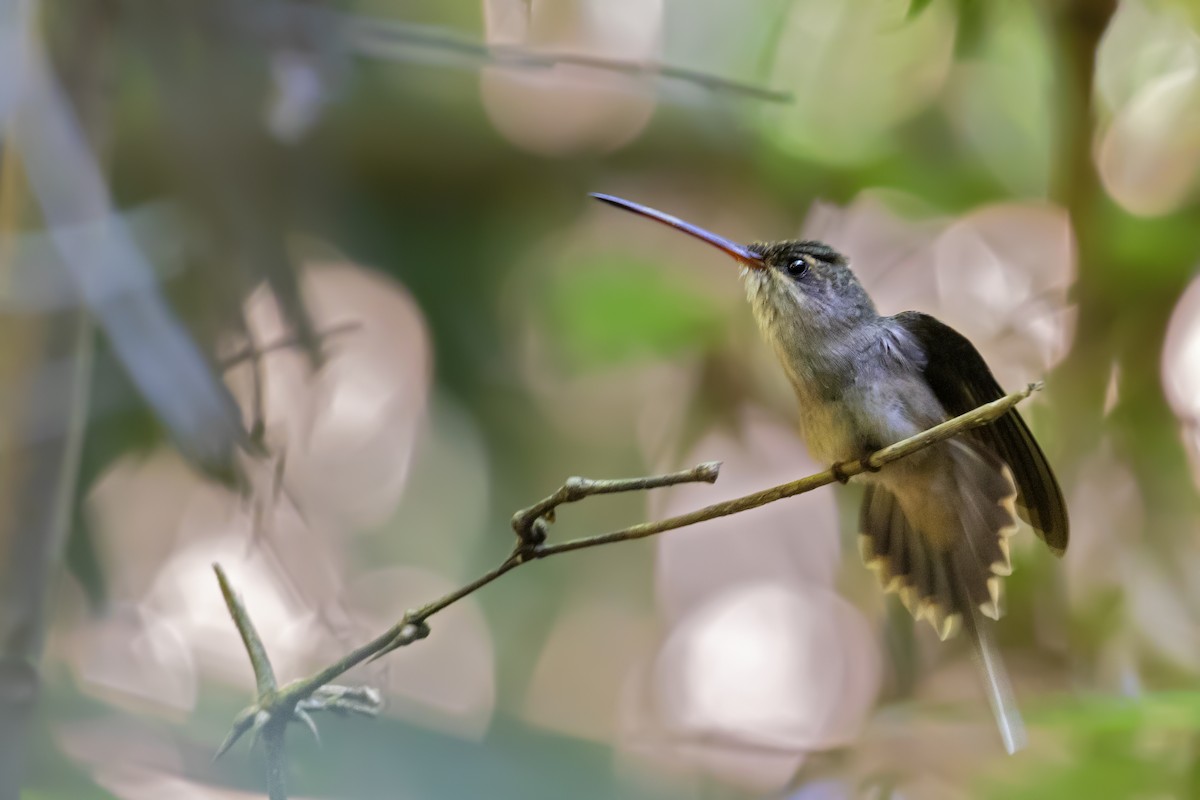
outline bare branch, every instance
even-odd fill
[[[228,609],[246,649],[255,674],[257,693],[260,699],[274,692],[277,685],[275,676],[268,656],[261,640],[240,599],[232,588],[222,567],[214,562],[213,567]]]
[[[558,554],[617,542],[633,540],[752,509],[809,491],[867,471],[873,471],[922,449],[971,429],[994,422],[1042,386],[1038,383],[962,415],[895,444],[882,448],[864,459],[839,464],[825,471],[732,500],[715,504],[681,515],[656,522],[643,523],[615,532],[577,539],[538,548],[536,557],[543,558]]]
[[[873,471],[925,448],[969,430],[994,422],[1042,387],[1040,382],[875,452],[863,459],[842,463],[820,473],[660,521],[641,523],[616,531],[548,545],[543,542],[546,527],[558,506],[594,495],[650,489],[691,482],[715,482],[719,471],[719,462],[707,462],[681,472],[630,479],[604,480],[569,478],[557,492],[513,516],[513,527],[519,536],[517,546],[504,561],[475,580],[419,608],[407,611],[393,627],[311,676],[264,693],[260,682],[258,710],[269,714],[264,730],[269,756],[276,745],[282,760],[282,731],[287,721],[296,717],[297,712],[312,709],[350,710],[373,715],[382,704],[374,690],[349,690],[326,686],[335,678],[363,662],[373,660],[430,635],[427,619],[527,562],[569,552],[646,537],[766,505],[868,471]],[[219,566],[215,566],[226,600],[252,659],[268,664],[262,646]],[[246,730],[246,710],[235,723],[235,732]],[[268,772],[282,780],[281,766],[268,763]],[[237,738],[233,733],[222,746],[221,753]],[[269,738],[276,729],[280,738],[274,745]],[[340,701],[350,697],[349,705]]]

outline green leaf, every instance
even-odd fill
[[[672,354],[691,349],[707,347],[719,337],[724,317],[714,300],[665,275],[657,265],[608,256],[583,262],[557,277],[550,285],[547,298],[547,321],[562,356],[575,366],[593,366]]]

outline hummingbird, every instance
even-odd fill
[[[983,358],[967,338],[930,315],[914,311],[881,316],[842,253],[819,241],[801,240],[740,244],[657,210],[611,195],[592,193],[598,200],[665,224],[718,248],[739,263],[746,295],[762,335],[775,352],[798,400],[800,433],[813,457],[832,468],[872,453],[1005,395]],[[1069,531],[1064,497],[1047,459],[1016,409],[993,422],[856,477],[865,486],[859,517],[859,551],[867,567],[877,573],[886,592],[894,592],[916,621],[927,620],[943,642],[963,629],[971,639],[1004,746],[1010,755],[1025,744],[1025,732],[1005,668],[987,626],[1002,615],[1002,578],[1012,573],[1008,540],[1023,518],[1057,557],[1067,550]]]

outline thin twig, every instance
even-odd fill
[[[223,569],[219,564],[212,564],[228,609],[246,649],[255,675],[257,694],[261,698],[275,691],[277,684],[273,669],[260,637],[241,601],[231,586]]]
[[[706,462],[691,469],[666,474],[628,479],[596,480],[577,477],[568,478],[558,491],[530,507],[517,512],[512,518],[512,526],[519,539],[539,544],[544,540],[545,528],[536,524],[542,520],[553,521],[553,516],[558,506],[595,495],[647,490],[685,483],[696,482],[714,483],[719,475],[720,462]]]
[[[493,56],[512,56],[517,58],[519,63],[527,65],[542,60],[548,66],[559,64],[580,66],[637,77],[643,76],[673,79],[692,84],[713,92],[729,92],[765,101],[779,103],[790,103],[793,99],[791,93],[749,84],[694,70],[653,61],[624,60],[570,53],[526,50],[522,48],[494,45],[489,48]]]
[[[304,343],[301,334],[289,334],[281,338],[260,346],[256,346],[252,343],[248,344],[231,355],[220,360],[220,369],[228,370],[248,360],[258,360],[263,356],[276,351],[297,347]],[[363,324],[354,320],[334,325],[317,333],[318,340],[323,342],[324,339],[360,329]]]
[[[794,99],[789,92],[779,91],[679,66],[652,61],[625,60],[566,52],[554,52],[516,45],[490,44],[467,38],[446,29],[387,21],[383,19],[351,16],[346,18],[346,37],[352,48],[362,53],[377,57],[396,58],[397,46],[427,47],[501,65],[528,68],[551,68],[561,64],[579,66],[636,77],[661,78],[691,84],[715,93],[729,93],[768,102],[789,103]]]
[[[660,521],[643,523],[610,533],[581,538],[538,548],[536,558],[543,558],[558,554],[617,542],[634,540],[705,521],[749,510],[812,490],[864,472],[877,470],[890,463],[963,432],[993,422],[1042,386],[1038,383],[962,415],[895,444],[882,448],[864,459],[842,463],[823,472]]]

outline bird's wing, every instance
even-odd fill
[[[1055,554],[1061,556],[1067,548],[1069,536],[1068,518],[1062,493],[1053,472],[1039,446],[1015,408],[991,424],[975,430],[971,435],[999,456],[1011,468],[1018,491],[1017,507],[1021,517],[1027,521]],[[947,413],[955,417],[1005,395],[983,359],[970,341],[948,326],[926,314],[910,311],[893,316],[892,320],[899,325],[920,344],[927,362],[924,371],[926,379]]]

